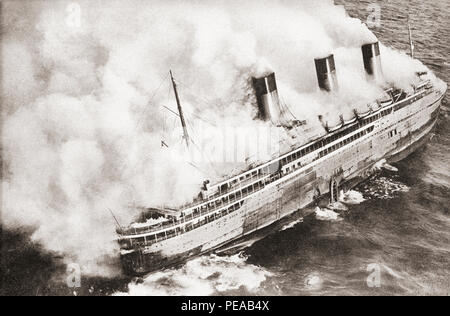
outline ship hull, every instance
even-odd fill
[[[126,274],[140,275],[173,266],[183,262],[190,258],[214,251],[246,238],[251,238],[252,234],[262,229],[275,224],[295,213],[300,218],[311,213],[311,206],[326,198],[331,201],[336,200],[340,190],[348,190],[369,177],[375,170],[374,166],[382,159],[392,162],[399,161],[427,143],[430,134],[436,123],[442,97],[433,93],[416,102],[395,112],[375,123],[373,131],[350,146],[344,147],[323,158],[308,163],[308,157],[304,158],[301,165],[306,166],[298,169],[292,168],[286,176],[248,197],[240,204],[238,209],[205,225],[175,237],[158,242],[146,247],[142,247],[132,252],[122,255],[122,261]]]

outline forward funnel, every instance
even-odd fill
[[[315,61],[316,70],[317,74],[318,82],[320,88],[329,92],[336,91],[338,90],[338,84],[335,65],[334,57],[332,54],[327,57],[323,58],[316,58]]]

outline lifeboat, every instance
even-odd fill
[[[378,100],[378,103],[382,108],[393,104],[393,99],[389,96],[385,96],[387,97]]]
[[[327,126],[327,131],[330,133],[334,132],[338,130],[343,127],[343,125],[345,124],[341,123],[337,125],[332,127]]]
[[[343,124],[346,125],[352,124],[352,123],[356,122],[357,118],[355,115],[352,119],[346,120],[345,120]]]
[[[325,118],[321,115],[319,115],[319,119],[322,124],[322,125],[327,132],[330,133],[335,131],[343,127],[344,123],[342,118],[340,117],[335,118],[331,119],[323,119]]]
[[[374,112],[380,109],[381,108],[379,103],[378,102],[374,102],[368,105],[368,107],[372,110],[370,111]]]
[[[326,121],[326,128],[329,133],[333,132],[342,128],[344,124],[344,119],[343,121],[342,116],[331,119],[330,119]]]
[[[340,117],[343,124],[344,125],[348,125],[354,123],[356,120],[357,119],[355,114],[354,111],[348,111],[348,112],[341,115]]]
[[[356,108],[354,111],[355,114],[358,119],[362,119],[366,117],[370,114],[372,113],[372,109],[370,105],[365,106],[367,107]]]

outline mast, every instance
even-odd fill
[[[174,89],[175,99],[176,97],[177,106],[183,130],[183,138],[185,139],[186,145],[188,148],[189,146],[189,137],[185,121],[181,105],[178,94],[177,89],[177,87],[172,74],[172,72],[170,69],[170,75],[172,83]]]
[[[414,57],[414,45],[412,41],[412,34],[410,24],[409,15],[408,17],[408,28],[409,38],[410,50],[410,54],[413,59]]]

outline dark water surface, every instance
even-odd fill
[[[128,279],[82,279],[82,288],[70,289],[65,285],[65,267],[53,256],[44,252],[28,241],[26,233],[3,232],[2,283],[0,294],[37,295],[55,294],[70,295],[74,294],[101,295],[117,292],[150,295],[190,294],[323,295],[413,295],[450,295],[450,111],[447,94],[434,136],[427,146],[396,165],[398,172],[385,171],[356,188],[367,200],[349,207],[339,220],[320,220],[312,217],[258,241],[242,253],[223,257],[211,256],[194,259],[182,267],[152,275],[139,284]],[[381,5],[381,29],[372,29],[384,44],[405,51],[409,50],[405,14],[410,11],[417,57],[424,62],[442,79],[450,84],[449,43],[450,4],[447,0],[433,1],[411,1],[391,0],[375,2]],[[373,1],[336,1],[345,6],[350,15],[366,20],[367,6]],[[379,273],[379,287],[368,287],[367,279],[374,271]]]

